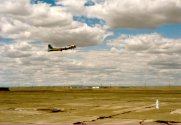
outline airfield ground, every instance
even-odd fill
[[[0,124],[30,124],[28,123],[40,124],[50,123],[63,124],[114,124],[118,125],[123,124],[135,125],[152,124],[161,124],[174,125],[181,124],[181,87],[144,87],[112,88],[89,89],[81,88],[74,88],[52,87],[31,87],[27,88],[10,88],[10,91],[0,91]],[[159,99],[160,105],[160,109],[155,109],[155,103],[156,99]]]

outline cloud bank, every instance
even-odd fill
[[[31,2],[27,0],[14,1],[16,0],[10,0],[6,1],[2,1],[0,4],[0,16],[1,14],[0,23],[0,32],[1,30],[0,36],[7,38],[5,37],[16,39],[26,39],[37,40],[48,43],[51,43],[58,46],[61,46],[69,44],[73,44],[73,43],[80,47],[87,46],[97,45],[103,41],[107,34],[107,32],[104,27],[98,26],[91,27],[87,25],[73,20],[73,15],[67,11],[64,7],[56,6],[51,6],[45,3],[33,4],[29,3]]]
[[[158,34],[152,34],[148,35],[143,35],[131,36],[123,35],[116,39],[108,41],[107,45],[109,49],[103,50],[85,51],[75,50],[65,51],[61,52],[49,53],[45,51],[44,44],[37,44],[40,46],[36,46],[37,43],[33,43],[29,41],[18,41],[0,46],[1,53],[0,55],[1,59],[0,63],[1,67],[1,77],[0,82],[6,85],[66,85],[73,85],[77,84],[82,85],[120,85],[124,86],[131,85],[145,85],[145,81],[147,85],[167,85],[168,81],[172,81],[173,85],[179,85],[180,81],[179,77],[181,72],[181,61],[180,54],[181,40],[168,39],[163,37]]]
[[[132,35],[132,36],[123,34],[117,38],[106,39],[106,35],[110,35],[110,29],[119,28],[135,29],[146,28],[152,28],[157,27],[163,24],[174,23],[181,23],[180,15],[181,5],[181,0],[126,0],[94,0],[94,4],[90,6],[85,6],[86,1],[82,0],[58,0],[54,7],[45,3],[31,4],[30,0],[0,0],[0,47],[0,86],[24,86],[57,85],[72,85],[76,84],[87,85],[121,85],[123,86],[136,85],[164,85],[171,81],[175,85],[180,85],[181,65],[181,39],[172,39],[166,38],[157,33],[149,34]],[[60,52],[55,52],[51,53],[47,52],[47,43],[57,46],[63,46],[69,44],[76,44],[79,48],[75,50],[71,50]],[[89,17],[99,19],[106,22],[102,25],[98,24],[90,26],[83,22],[74,21],[74,16],[85,16],[88,20]],[[100,47],[98,50],[91,46],[93,46]],[[11,40],[8,41],[4,40],[7,38]],[[89,47],[87,48],[80,48],[82,47]]]
[[[145,0],[120,0],[122,1],[116,0],[102,0],[101,2],[96,0],[95,2],[96,2],[95,6],[90,6],[88,10],[88,15],[91,16],[101,18],[105,20],[110,27],[117,28],[128,28],[132,29],[145,28],[154,28],[159,26],[163,24],[172,23],[180,23],[181,21],[181,13],[180,15],[181,7],[181,0]]]

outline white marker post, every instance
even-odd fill
[[[160,100],[156,99],[156,109],[159,109],[159,101]]]

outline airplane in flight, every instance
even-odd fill
[[[49,44],[48,47],[48,52],[53,51],[61,51],[65,50],[72,49],[76,48],[76,45],[70,45],[63,47],[57,48],[53,48],[51,44]]]

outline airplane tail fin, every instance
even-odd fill
[[[48,50],[49,52],[52,48],[53,49],[52,45],[50,44],[48,44]]]

